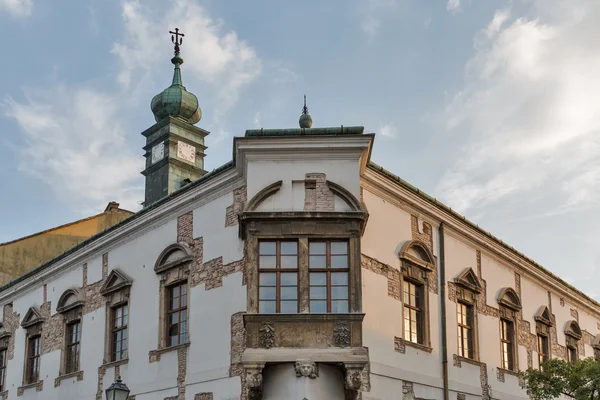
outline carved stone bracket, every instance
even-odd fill
[[[311,379],[316,379],[319,375],[318,364],[312,361],[308,360],[300,360],[295,362],[295,372],[297,377],[307,377]]]
[[[264,364],[255,364],[250,366],[248,365],[245,366],[245,387],[247,394],[248,400],[261,400],[263,391],[263,380],[262,371],[264,367]]]
[[[365,365],[362,363],[343,363],[344,375],[344,382],[345,394],[346,400],[357,400],[360,398],[361,388],[363,385],[363,370]]]
[[[335,344],[339,347],[348,347],[350,344],[350,328],[348,322],[344,321],[340,321],[335,324],[334,330],[334,338]]]
[[[259,333],[259,339],[261,347],[269,349],[274,345],[275,339],[275,330],[273,322],[268,321],[264,321],[261,326]]]

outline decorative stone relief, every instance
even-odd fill
[[[247,394],[249,400],[262,400],[262,388],[263,383],[262,368],[254,368],[246,370],[245,383]]]
[[[241,362],[243,353],[246,348],[246,334],[243,319],[244,312],[239,312],[232,315],[231,320],[231,346],[230,355],[231,359],[230,362],[229,375],[230,377],[237,376],[242,376],[243,372],[243,366]]]
[[[457,395],[456,399],[459,400],[466,400],[466,395],[463,393],[457,393]]]
[[[295,362],[295,369],[296,377],[307,377],[311,379],[316,379],[319,375],[318,364],[312,361],[308,360],[300,360]]]
[[[344,321],[338,321],[335,326],[333,331],[334,341],[337,347],[348,347],[350,344],[350,328],[348,322]]]
[[[399,353],[404,354],[405,354],[406,351],[406,347],[404,341],[399,337],[394,337],[394,350]]]
[[[346,400],[358,400],[360,397],[361,389],[363,386],[363,376],[364,364],[359,364],[345,363],[343,367],[345,375],[344,384]]]
[[[402,389],[403,395],[402,400],[414,400],[415,398],[414,390],[412,382],[404,381],[402,383]]]
[[[194,396],[194,400],[213,400],[213,393],[211,392],[205,392],[203,393],[199,393]]]
[[[505,382],[505,377],[504,370],[499,368],[497,370],[497,380],[500,382]]]
[[[275,337],[275,330],[273,322],[266,321],[263,322],[259,331],[259,340],[261,347],[268,349],[274,345]]]

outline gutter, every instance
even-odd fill
[[[440,304],[441,326],[442,356],[443,389],[444,396],[444,400],[449,400],[448,365],[447,331],[446,309],[445,305],[446,299],[446,289],[445,266],[445,255],[444,232],[444,222],[441,222],[438,230],[440,262],[440,279],[441,283],[440,288]]]

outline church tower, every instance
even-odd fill
[[[204,137],[210,133],[193,125],[201,120],[201,112],[197,97],[186,90],[182,83],[181,72],[181,66],[184,62],[180,55],[180,47],[183,35],[176,27],[175,32],[170,31],[175,48],[175,54],[171,61],[174,65],[174,72],[172,84],[152,99],[151,106],[156,122],[153,126],[141,133],[146,139],[145,151],[146,167],[142,174],[146,177],[145,190],[145,208],[205,174],[203,159],[205,155]]]

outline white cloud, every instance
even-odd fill
[[[26,17],[31,15],[33,8],[33,0],[0,0],[0,11],[4,10],[10,14],[16,17]]]
[[[255,128],[260,128],[261,126],[261,121],[260,116],[261,118],[261,114],[260,112],[256,112],[254,118],[254,124]]]
[[[380,127],[379,134],[385,137],[392,138],[396,138],[397,136],[397,129],[395,125],[391,123],[389,123]]]
[[[489,25],[475,37],[475,56],[467,64],[466,86],[451,100],[446,110],[447,126],[457,139],[464,141],[460,158],[441,180],[439,189],[449,203],[463,211],[508,199],[515,199],[541,188],[550,196],[561,199],[560,213],[588,207],[600,202],[600,54],[597,49],[597,41],[600,31],[597,21],[600,16],[600,3],[580,1],[573,4],[573,12],[558,12],[561,1],[534,2],[535,18],[519,18],[507,26],[508,11],[497,11]]]
[[[381,19],[390,13],[390,11],[397,7],[397,0],[369,0],[364,3],[366,5],[366,9],[360,13],[365,16],[360,26],[363,32],[365,33],[369,40],[373,40],[377,34],[381,26]]]
[[[459,10],[460,12],[460,0],[447,0],[446,7],[446,9],[452,13],[457,13]]]
[[[361,27],[364,33],[371,39],[375,37],[379,29],[381,24],[379,20],[379,19],[374,16],[370,15],[371,16],[367,16],[365,20],[361,23]]]

